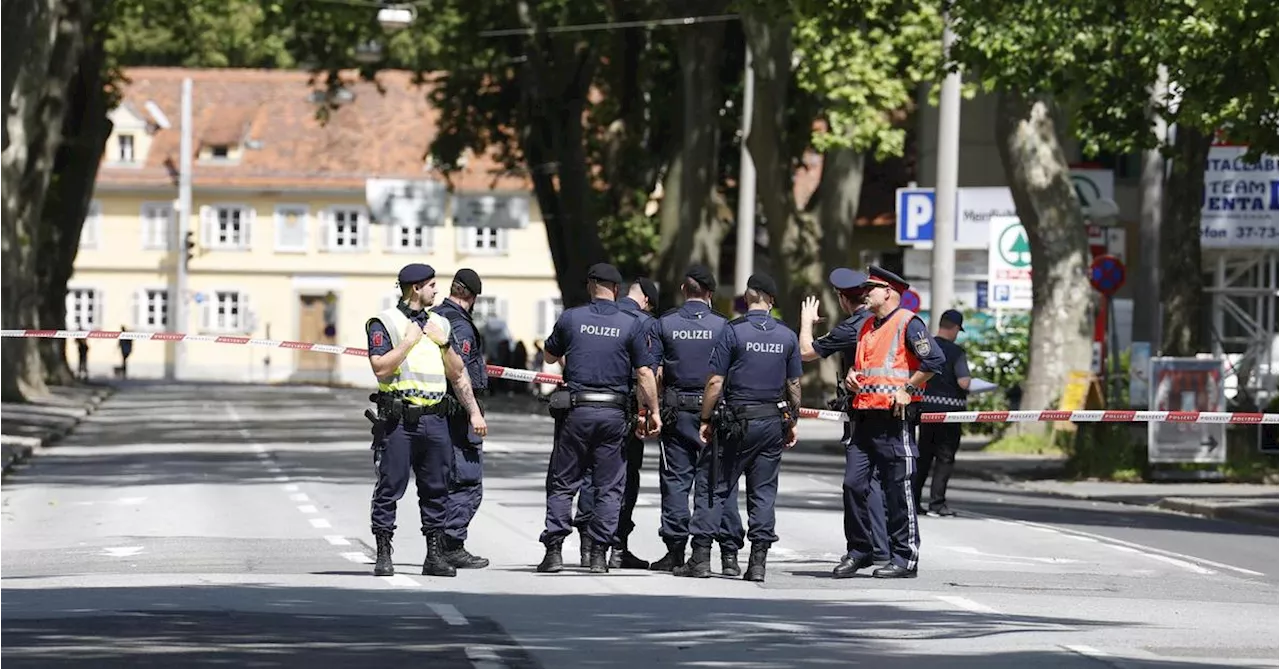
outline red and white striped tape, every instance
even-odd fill
[[[1211,424],[1280,424],[1280,414],[1255,413],[1165,411],[1047,411],[966,412],[924,413],[919,419],[924,423],[1092,422],[1127,423],[1134,422],[1155,422]],[[22,329],[18,330],[0,330],[1,338],[115,339],[171,341],[194,341],[313,351],[338,355],[368,356],[367,349],[284,340],[276,340],[224,335],[193,335],[184,333],[83,330],[79,331]],[[489,377],[531,383],[562,384],[564,379],[560,375],[510,368],[487,364]],[[799,413],[802,418],[836,421],[847,421],[847,415],[837,411],[801,408]]]

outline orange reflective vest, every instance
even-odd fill
[[[907,350],[906,339],[906,327],[916,313],[903,309],[898,309],[877,328],[873,317],[866,320],[859,335],[853,368],[859,373],[861,386],[852,399],[852,409],[890,409],[893,405],[894,394],[906,385],[919,366],[918,359]],[[913,395],[913,401],[920,401],[921,395]]]

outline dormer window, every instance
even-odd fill
[[[215,145],[210,148],[212,158],[217,159],[225,159],[229,157],[229,146],[225,145]]]
[[[121,134],[117,136],[118,150],[117,161],[123,163],[131,163],[135,162],[134,145],[134,136],[131,134]]]

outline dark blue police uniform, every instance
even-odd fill
[[[916,574],[919,540],[917,517],[911,488],[918,452],[909,419],[895,417],[891,410],[855,410],[853,414],[854,429],[847,481],[856,502],[848,553],[832,574],[839,578],[850,577],[859,569],[870,565],[873,559],[872,525],[869,499],[873,468],[878,472],[886,506],[886,527],[890,541],[891,563],[872,574],[878,577],[912,577]],[[906,355],[915,358],[919,371],[934,373],[940,372],[944,361],[940,350],[934,346],[926,325],[918,316],[911,315],[899,336]],[[895,274],[873,266],[869,273],[872,281],[892,286],[899,293],[904,292],[908,284]],[[900,308],[881,318],[871,318],[864,326],[863,337],[893,318]]]
[[[469,525],[476,514],[483,498],[483,439],[475,433],[466,414],[459,411],[449,417],[450,435],[453,446],[453,464],[450,475],[445,527],[445,559],[458,568],[482,568],[488,565],[488,560],[471,554],[465,548]],[[484,341],[473,321],[470,311],[454,300],[448,298],[431,310],[449,319],[451,326],[452,346],[464,363],[477,402],[488,386],[487,366],[483,356]],[[454,282],[460,283],[474,295],[481,295],[482,282],[473,270],[463,268],[454,275]],[[455,393],[450,385],[450,395]]]
[[[872,317],[871,311],[864,306],[858,306],[851,315],[822,337],[814,339],[813,346],[815,352],[824,359],[836,353],[840,354],[840,370],[837,379],[838,388],[843,390],[846,375],[853,363],[859,333],[867,319]],[[852,537],[854,533],[855,500],[850,484],[854,446],[853,441],[854,423],[851,416],[843,425],[844,433],[841,441],[845,447],[846,462],[842,488],[843,520],[847,551],[852,549]],[[878,474],[874,469],[870,491],[869,503],[874,550],[873,559],[878,562],[889,561],[888,537],[885,522],[885,505],[883,493],[880,488]],[[865,275],[846,269],[838,269],[831,274],[831,283],[838,290],[849,290],[855,288],[865,280]],[[849,413],[849,404],[846,398],[839,410]],[[841,392],[839,397],[847,397]]]
[[[738,424],[721,430],[718,446],[722,452],[716,471],[715,493],[711,507],[695,511],[690,526],[693,548],[693,559],[672,572],[678,576],[707,577],[711,542],[720,531],[722,514],[729,495],[730,482],[745,474],[748,517],[747,538],[753,543],[745,580],[764,581],[765,561],[769,547],[778,540],[775,530],[775,509],[782,452],[787,444],[791,425],[784,413],[786,383],[803,375],[797,334],[772,317],[767,310],[756,309],[728,323],[716,340],[710,362],[711,374],[724,377],[722,398],[729,422]],[[753,275],[747,286],[773,296],[777,290],[773,280],[761,275]]]
[[[620,309],[614,300],[595,298],[590,304],[568,309],[561,316],[543,346],[548,355],[563,358],[564,387],[572,397],[572,405],[557,419],[555,442],[548,469],[546,527],[539,540],[547,546],[547,556],[539,567],[539,571],[559,571],[562,539],[571,532],[572,501],[581,484],[585,470],[591,468],[593,488],[597,491],[587,532],[593,542],[592,569],[596,571],[596,549],[602,554],[616,533],[625,479],[625,465],[622,450],[629,427],[627,411],[633,370],[654,365],[641,319]],[[589,277],[616,284],[622,281],[615,268],[605,266],[609,271],[592,269]],[[557,404],[553,392],[552,407]]]
[[[652,566],[655,571],[669,571],[684,564],[691,517],[689,499],[692,489],[694,512],[705,512],[711,501],[709,474],[712,462],[709,449],[700,441],[699,419],[705,383],[710,374],[711,352],[729,320],[704,301],[690,299],[678,308],[667,311],[657,322],[663,357],[663,433],[660,438],[660,461],[661,523],[659,534],[668,548],[668,554]],[[738,576],[736,554],[744,545],[745,532],[738,506],[738,486],[736,478],[728,482],[729,488],[716,538],[722,550],[722,574]],[[713,292],[716,284],[710,271],[695,265],[686,274]]]
[[[954,515],[946,503],[946,491],[953,469],[962,434],[960,423],[922,423],[919,427],[919,465],[913,480],[914,497],[919,505],[925,481],[933,469],[928,511],[939,516]],[[969,392],[959,386],[959,379],[971,377],[964,349],[952,341],[943,337],[935,337],[934,342],[944,355],[945,361],[942,370],[929,380],[920,407],[922,412],[945,412],[964,411]],[[942,314],[941,321],[956,325],[963,332],[963,317],[958,311],[948,310]]]

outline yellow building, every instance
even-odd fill
[[[506,330],[532,354],[534,340],[546,336],[561,309],[547,238],[527,178],[498,171],[491,161],[473,157],[448,181],[449,194],[413,220],[396,216],[371,217],[370,194],[377,183],[434,192],[447,182],[426,156],[435,128],[425,89],[412,86],[408,73],[381,73],[382,94],[372,84],[354,83],[329,100],[337,105],[324,125],[315,119],[317,103],[325,102],[301,71],[130,69],[122,104],[110,114],[115,126],[108,142],[67,295],[67,328],[183,332],[324,343],[365,348],[364,321],[394,300],[396,271],[407,262],[425,262],[437,269],[441,301],[454,271],[467,266],[479,272],[485,291],[474,311],[478,325]],[[370,385],[368,361],[355,356],[186,341],[178,378],[237,381],[335,381]],[[192,78],[192,212],[178,217],[182,81]],[[173,370],[174,342],[137,341],[128,365],[128,377],[160,377]],[[186,252],[184,238],[195,243],[188,266],[185,322],[170,323],[179,255]],[[110,375],[121,362],[117,343],[93,340],[88,359],[91,375]]]

